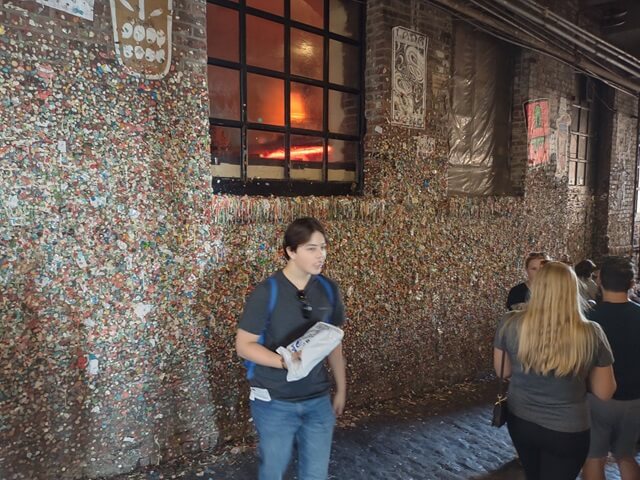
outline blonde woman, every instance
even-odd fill
[[[590,431],[589,412],[586,395],[588,390],[603,401],[612,397],[616,387],[612,366],[613,360],[609,344],[600,326],[583,316],[577,277],[569,266],[560,262],[547,262],[540,268],[532,285],[531,297],[524,310],[508,313],[498,327],[494,343],[494,366],[498,375],[504,354],[504,376],[511,379],[509,387],[509,413],[507,421],[508,430],[523,465],[527,480],[572,480],[576,478],[589,450]]]

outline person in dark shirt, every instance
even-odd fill
[[[530,294],[530,286],[537,272],[544,263],[550,260],[550,258],[546,253],[540,252],[530,252],[525,260],[525,269],[527,277],[527,281],[519,284],[515,286],[509,291],[506,304],[508,310],[519,310],[528,301]]]
[[[640,339],[640,305],[630,301],[628,295],[629,290],[633,287],[634,267],[630,260],[620,257],[606,257],[601,264],[600,275],[600,282],[602,289],[602,302],[595,307],[588,316],[601,325],[610,343],[615,361],[613,366],[617,387],[612,400],[604,401],[590,396],[592,424],[590,450],[583,471],[583,480],[600,480],[605,478],[604,471],[607,456],[610,451],[617,461],[623,480],[640,480],[640,468],[634,457],[636,444],[640,431],[640,349],[638,343]]]
[[[298,478],[306,480],[327,480],[333,430],[337,416],[343,413],[346,399],[346,380],[345,363],[341,343],[330,353],[325,362],[318,363],[305,378],[287,382],[287,364],[275,350],[296,340],[318,322],[327,322],[340,327],[345,321],[344,305],[337,284],[321,274],[327,255],[327,241],[324,227],[314,218],[298,218],[289,225],[284,235],[283,250],[286,266],[258,285],[247,299],[238,327],[236,338],[236,350],[239,356],[249,362],[250,406],[253,422],[258,434],[259,480],[281,480],[290,462],[295,444],[298,458]],[[332,400],[330,393],[331,385],[326,363],[330,366],[335,383],[335,393]]]

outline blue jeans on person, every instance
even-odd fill
[[[259,480],[281,480],[290,462],[294,441],[298,452],[298,479],[303,480],[326,480],[328,476],[328,469],[335,418],[330,397],[326,395],[308,400],[292,402],[273,400],[267,402],[255,399],[251,401],[251,412],[258,435],[259,471]]]

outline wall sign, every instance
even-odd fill
[[[170,69],[171,60],[173,0],[110,0],[114,35],[115,50],[119,61],[131,75],[143,77],[147,79],[162,79]]]
[[[428,41],[426,36],[411,30],[397,26],[392,29],[393,42],[392,61],[392,76],[391,123],[412,128],[424,128],[425,124],[426,98],[426,56]]]
[[[527,125],[528,157],[528,163],[533,166],[540,165],[548,162],[549,158],[549,153],[548,138],[550,134],[549,107],[549,103],[548,99],[539,99],[526,102],[524,106]]]
[[[37,0],[38,3],[88,20],[93,20],[94,4],[94,0]]]

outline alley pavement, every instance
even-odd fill
[[[395,480],[525,480],[506,428],[490,427],[491,403],[496,385],[488,381],[460,384],[432,394],[385,402],[345,414],[340,420],[334,436],[329,478],[344,480],[374,479]],[[257,462],[253,446],[234,446],[213,455],[206,455],[119,477],[123,480],[162,480],[166,479],[213,480],[252,480],[257,478]],[[620,479],[616,466],[612,464],[607,466],[607,479],[614,480]],[[293,463],[286,480],[298,480]]]

